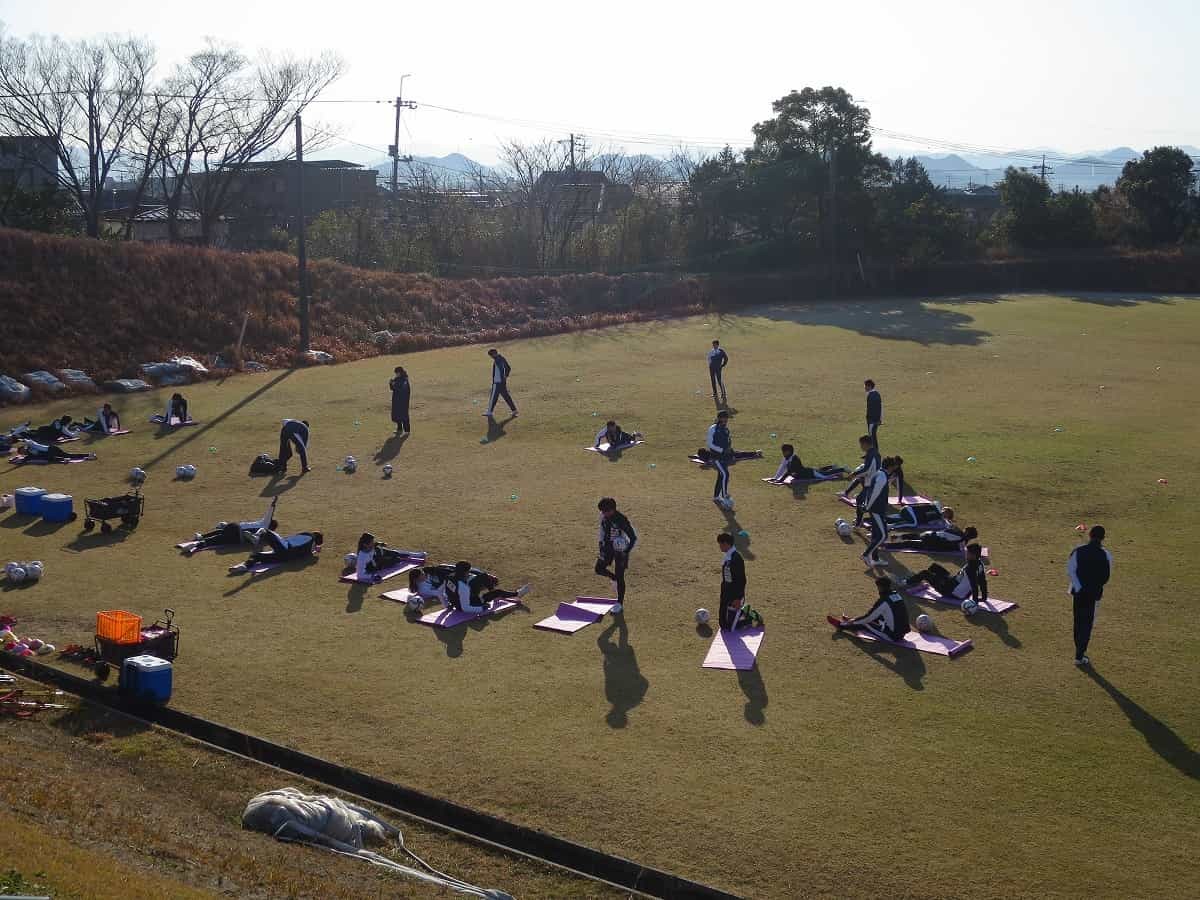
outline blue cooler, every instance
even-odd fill
[[[140,655],[127,658],[121,668],[119,678],[119,691],[133,699],[166,704],[172,695],[172,663],[154,656]]]
[[[15,507],[18,515],[40,515],[41,509],[41,498],[48,492],[40,488],[31,486],[19,488],[15,491]]]
[[[46,522],[61,523],[69,522],[75,519],[72,496],[59,493],[45,493],[40,499],[40,509],[42,517]]]

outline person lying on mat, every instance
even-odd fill
[[[495,600],[523,598],[531,589],[528,584],[522,586],[515,591],[510,591],[498,588],[498,579],[494,576],[484,572],[473,573],[470,563],[466,561],[461,561],[455,564],[454,571],[446,586],[447,599],[451,605],[465,613],[476,615],[486,612]]]
[[[625,433],[614,420],[609,420],[601,430],[597,433],[594,445],[595,449],[599,449],[603,443],[607,443],[610,450],[619,447],[632,444],[642,437],[641,432]]]
[[[939,502],[915,504],[903,507],[896,513],[890,513],[885,516],[885,520],[890,529],[911,530],[917,530],[929,526],[939,526],[944,523],[952,525],[955,517],[955,510],[951,507],[942,507]]]
[[[887,549],[898,549],[917,550],[929,552],[965,552],[967,545],[978,537],[978,532],[974,527],[960,528],[952,522],[947,522],[941,529],[921,531],[918,535],[903,536],[889,539],[886,545]]]
[[[447,576],[435,567],[412,569],[409,574],[409,591],[426,601],[435,600],[440,602],[444,608],[449,605],[446,596]]]
[[[170,424],[173,419],[178,419],[181,424],[190,421],[188,414],[188,403],[180,393],[176,392],[171,397],[166,407],[164,414],[151,416],[150,421],[162,424]]]
[[[229,572],[233,574],[243,573],[256,563],[284,563],[314,557],[319,551],[323,543],[323,534],[319,532],[304,532],[284,537],[271,529],[263,528],[255,536],[255,548],[247,561],[230,567]]]
[[[394,549],[379,541],[370,532],[363,532],[358,542],[356,556],[356,576],[359,581],[377,583],[383,579],[378,572],[393,567],[404,559],[412,557],[414,553]]]
[[[120,419],[118,414],[113,409],[110,403],[105,403],[99,411],[95,420],[85,417],[80,430],[97,433],[110,434],[121,429]]]
[[[25,457],[26,462],[32,462],[41,461],[53,463],[58,463],[81,460],[92,460],[97,457],[94,453],[67,453],[60,447],[54,444],[45,444],[25,437],[23,443],[23,448],[22,452]]]
[[[893,642],[903,639],[910,629],[908,610],[904,599],[894,588],[889,577],[880,577],[875,580],[878,592],[878,597],[871,609],[864,616],[854,619],[843,616],[840,622],[835,623],[838,629],[854,629],[868,632]]]
[[[967,561],[955,575],[936,563],[906,578],[906,585],[911,586],[925,582],[942,596],[960,600],[971,599],[977,603],[986,602],[988,598],[987,570],[982,558],[982,546],[977,543],[970,543],[967,548]]]
[[[47,424],[32,429],[28,422],[11,429],[10,436],[25,440],[32,440],[40,444],[47,444],[55,442],[61,439],[69,439],[77,437],[80,431],[79,426],[75,425],[70,415],[64,415]]]
[[[807,481],[818,480],[833,480],[844,476],[847,470],[843,466],[835,465],[827,465],[814,469],[803,465],[799,456],[795,452],[792,444],[784,444],[781,448],[783,459],[777,471],[771,480],[777,483],[782,483],[786,477]]]
[[[191,544],[183,548],[186,555],[191,555],[202,550],[220,546],[236,546],[244,543],[253,545],[259,532],[264,529],[274,531],[279,527],[274,515],[279,498],[275,497],[272,501],[265,515],[260,520],[237,522],[219,522],[213,530],[203,533],[196,533]]]

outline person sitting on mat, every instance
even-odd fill
[[[247,572],[255,563],[284,563],[314,557],[320,550],[323,544],[323,534],[319,532],[303,532],[285,537],[270,529],[265,528],[256,533],[254,549],[247,561],[230,567],[228,572],[235,574]]]
[[[424,600],[436,600],[441,603],[443,607],[448,607],[449,604],[446,597],[447,575],[436,567],[423,567],[409,571],[409,591]]]
[[[450,605],[468,614],[478,615],[488,611],[494,601],[502,599],[519,599],[528,594],[531,588],[528,584],[522,586],[515,591],[510,591],[498,588],[498,578],[485,572],[473,573],[469,562],[461,561],[455,564],[454,572],[448,581],[446,591]]]
[[[878,598],[870,610],[864,616],[854,619],[843,616],[840,621],[831,619],[836,628],[843,629],[851,629],[864,631],[893,642],[902,640],[910,629],[908,610],[904,599],[895,589],[889,577],[880,577],[875,580],[878,592]]]
[[[191,421],[188,414],[188,403],[181,393],[176,392],[171,396],[166,407],[164,414],[157,414],[150,417],[150,421],[160,424],[171,425],[174,419],[178,419],[178,425]]]
[[[889,540],[886,545],[887,549],[897,549],[916,550],[935,553],[964,552],[967,545],[978,537],[978,532],[974,527],[960,528],[952,522],[947,522],[941,529],[923,531],[918,534],[900,537]]]
[[[982,546],[977,543],[970,543],[967,548],[967,561],[955,575],[936,563],[921,571],[913,574],[906,579],[906,584],[912,586],[923,582],[927,583],[942,596],[959,600],[971,599],[977,603],[987,602],[988,596],[988,588],[986,570],[982,557]]]
[[[602,443],[607,443],[610,451],[616,448],[632,444],[643,437],[640,432],[628,433],[624,432],[614,420],[609,420],[601,430],[597,433],[594,448],[599,450]]]
[[[99,411],[95,420],[85,417],[80,430],[85,431],[106,434],[121,430],[120,417],[113,409],[110,403],[105,403]]]
[[[771,480],[777,483],[782,483],[786,477],[807,481],[820,480],[832,480],[843,477],[847,471],[844,466],[834,465],[823,466],[816,469],[804,466],[799,456],[795,452],[792,444],[784,444],[781,448],[783,460]]]
[[[890,529],[909,530],[917,530],[929,526],[939,526],[944,523],[952,524],[956,513],[952,507],[942,507],[940,503],[928,503],[914,504],[902,507],[897,513],[889,513],[884,517]]]
[[[364,532],[358,541],[355,566],[357,579],[362,582],[378,583],[383,579],[378,573],[382,570],[392,568],[403,560],[410,558],[417,554],[392,548],[377,540],[373,534]]]
[[[244,543],[253,544],[258,533],[265,529],[274,531],[279,527],[274,515],[279,498],[275,497],[272,501],[265,515],[260,520],[237,522],[219,522],[214,530],[204,533],[196,533],[192,543],[182,548],[185,554],[189,556],[206,549],[221,546],[236,546]]]
[[[25,437],[22,452],[25,458],[25,462],[35,462],[64,463],[72,461],[89,460],[97,459],[95,453],[69,453],[53,443],[45,444]]]

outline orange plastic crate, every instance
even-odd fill
[[[141,616],[118,610],[97,612],[96,635],[119,644],[135,644],[141,642]]]

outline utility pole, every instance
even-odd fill
[[[309,351],[310,337],[309,309],[306,258],[305,229],[303,140],[302,119],[298,114],[295,121],[295,136],[297,183],[297,238],[299,282],[300,353]]]
[[[570,160],[569,167],[572,172],[576,169],[576,159],[575,150],[577,142],[580,146],[582,150],[587,149],[581,136],[571,133],[568,140],[563,140],[556,142],[560,144],[569,144],[569,156]]]
[[[1043,153],[1041,164],[1030,168],[1040,172],[1040,176],[1043,183],[1047,183],[1047,174],[1053,174],[1054,170],[1047,166],[1045,156]]]
[[[402,96],[404,78],[410,77],[406,73],[401,79],[400,93],[396,96],[395,103],[394,141],[389,148],[389,154],[393,159],[392,169],[391,188],[393,199],[397,196],[398,186],[398,167],[401,160],[399,149],[399,141],[401,112],[403,108],[416,109],[416,103],[412,101],[403,101]]]

